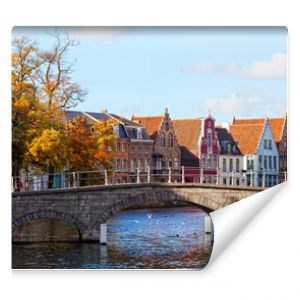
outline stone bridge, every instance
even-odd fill
[[[105,224],[109,218],[123,210],[129,208],[162,207],[167,207],[187,205],[196,205],[208,212],[219,209],[263,190],[263,188],[259,188],[240,186],[231,186],[200,184],[178,183],[173,184],[163,183],[146,183],[144,184],[128,184],[109,186],[98,186],[62,189],[53,189],[45,191],[25,192],[17,192],[12,194],[12,237],[19,226],[23,225],[32,220],[47,218],[51,218],[69,222],[76,226],[83,241],[99,241],[99,232],[100,224]]]

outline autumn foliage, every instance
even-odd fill
[[[70,170],[75,171],[96,169],[102,166],[109,167],[111,162],[111,152],[107,150],[113,146],[114,136],[112,130],[113,124],[104,122],[92,124],[83,118],[77,118],[67,123],[66,114],[67,109],[74,107],[83,100],[86,93],[78,84],[72,80],[72,64],[68,63],[67,54],[69,49],[77,44],[69,40],[67,35],[56,34],[52,36],[55,42],[52,49],[43,50],[38,48],[36,44],[25,38],[13,40],[12,65],[12,158],[13,175],[17,177],[21,169],[51,172]]]

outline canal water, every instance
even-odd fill
[[[110,219],[108,223],[108,245],[104,246],[97,243],[52,242],[34,243],[13,243],[12,248],[12,268],[17,269],[201,269],[208,263],[212,249],[212,236],[205,234],[204,218],[207,214],[195,207],[178,207],[176,208],[165,208],[149,209],[127,210]]]

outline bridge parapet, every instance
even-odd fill
[[[18,226],[20,226],[31,220],[42,218],[52,218],[67,221],[74,224],[81,234],[82,240],[99,240],[99,236],[100,224],[106,223],[109,218],[123,210],[134,207],[157,207],[186,205],[196,205],[207,211],[212,211],[223,207],[264,190],[263,188],[239,186],[227,186],[207,184],[181,183],[146,183],[142,184],[127,184],[100,186],[60,189],[54,189],[42,191],[20,192],[12,193],[12,231],[14,232]]]

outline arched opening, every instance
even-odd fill
[[[15,242],[78,242],[82,240],[82,233],[84,230],[84,225],[76,218],[68,214],[52,211],[40,211],[31,213],[14,220],[12,226],[13,230],[12,235],[12,241]]]
[[[43,218],[29,221],[17,227],[14,233],[12,238],[13,242],[79,242],[81,239],[80,231],[77,229],[75,225],[69,222],[62,220],[50,218]]]
[[[123,203],[119,203],[109,209],[99,217],[97,224],[95,224],[95,230],[99,230],[101,224],[106,223],[107,227],[107,245],[105,249],[105,261],[113,268],[118,266],[124,268],[203,268],[208,262],[211,255],[213,242],[213,225],[209,213],[211,210],[200,205],[193,204],[178,198],[170,200],[160,201],[153,200],[141,201],[128,200]]]

